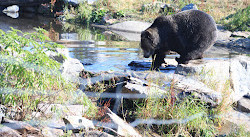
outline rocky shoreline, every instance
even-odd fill
[[[91,120],[84,117],[85,113],[89,106],[77,105],[45,104],[39,104],[37,108],[41,111],[32,115],[38,118],[42,116],[51,117],[53,119],[46,119],[46,126],[42,127],[36,127],[37,123],[17,121],[10,120],[4,117],[4,112],[7,108],[1,105],[1,123],[3,126],[0,130],[0,135],[5,136],[63,136],[65,131],[72,131],[73,136],[102,136],[106,137],[115,136],[143,136],[134,127],[143,122],[139,120],[125,122],[119,115],[121,115],[121,105],[125,105],[128,107],[133,107],[128,104],[121,104],[121,99],[134,100],[151,97],[164,98],[170,98],[173,96],[166,96],[166,90],[173,89],[174,97],[180,99],[190,97],[197,98],[207,103],[208,107],[217,107],[225,98],[226,93],[227,102],[222,102],[236,105],[235,110],[231,108],[227,114],[221,114],[231,126],[235,125],[240,126],[243,124],[246,130],[250,133],[250,105],[250,76],[250,56],[250,45],[249,32],[232,32],[225,30],[218,24],[218,29],[219,33],[217,41],[207,54],[211,54],[215,52],[219,52],[228,56],[228,58],[211,60],[194,60],[185,65],[178,65],[174,59],[170,59],[166,60],[167,64],[159,69],[163,70],[172,71],[172,73],[166,73],[159,71],[147,71],[150,67],[150,62],[131,62],[130,65],[137,71],[123,72],[125,73],[110,72],[94,73],[85,71],[84,66],[79,60],[70,58],[66,49],[58,49],[57,52],[62,54],[68,58],[66,59],[54,53],[47,53],[48,56],[61,63],[61,70],[62,74],[66,80],[79,84],[78,96],[87,96],[93,100],[97,97],[106,100],[112,100],[110,107],[100,106],[103,111],[102,117],[98,120]],[[129,40],[139,41],[140,37],[140,32],[148,27],[151,23],[137,22],[130,21],[108,26],[103,26],[93,25],[96,27],[101,27],[125,37]],[[98,86],[100,83],[104,85],[111,84],[107,86],[105,91],[101,93],[93,92],[92,87]],[[54,107],[60,112],[60,118],[53,110]],[[225,135],[229,132],[225,131],[222,135]],[[98,128],[102,128],[102,131],[96,130]],[[132,37],[128,37],[131,33],[133,33]],[[135,27],[139,25],[143,27]],[[132,30],[125,30],[129,28]]]

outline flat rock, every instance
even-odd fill
[[[138,21],[126,21],[124,22],[123,22],[115,24],[109,26],[108,28],[112,30],[121,31],[129,32],[140,33],[146,29],[152,24],[150,23]]]

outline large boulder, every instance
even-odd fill
[[[221,91],[228,89],[226,88],[232,89],[230,98],[233,102],[237,101],[243,96],[249,93],[250,91],[250,66],[249,68],[250,62],[250,58],[246,56],[238,56],[234,57],[230,58],[232,59],[210,60],[194,60],[189,63],[190,64],[182,65],[184,64],[179,65],[174,73],[179,74],[187,76],[193,76],[216,89],[214,90]]]

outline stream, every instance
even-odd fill
[[[127,40],[126,38],[111,31],[84,25],[80,26],[67,23],[63,23],[55,19],[37,15],[29,14],[25,13],[20,15],[15,19],[8,16],[4,14],[0,14],[0,29],[7,31],[12,27],[20,30],[24,32],[33,32],[35,27],[39,27],[43,28],[49,32],[49,36],[52,41],[58,42],[68,48],[70,57],[78,59],[84,64],[85,70],[93,72],[110,71],[115,71],[120,72],[129,71],[133,70],[128,65],[131,61],[147,62],[151,61],[151,57],[147,59],[143,57],[142,51],[139,46],[140,42]],[[220,52],[216,53],[210,54],[205,54],[205,59],[228,58],[228,54],[224,54]],[[179,55],[167,55],[166,58],[173,59]],[[140,34],[132,34],[136,37],[140,37]]]

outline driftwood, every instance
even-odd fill
[[[38,6],[43,3],[48,3],[52,1],[50,0],[0,0],[0,6],[9,6],[13,5],[24,6]]]

